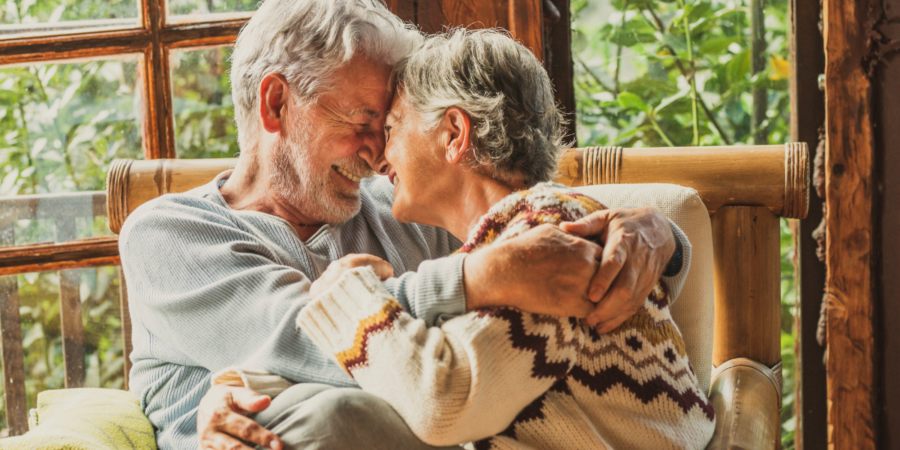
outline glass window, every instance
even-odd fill
[[[0,6],[0,39],[20,38],[38,35],[94,31],[115,28],[130,28],[140,26],[137,0],[6,0]]]
[[[782,0],[763,2],[716,0],[700,2],[625,2],[614,0],[577,0],[572,2],[573,54],[577,108],[578,143],[582,146],[664,147],[673,146],[782,143],[789,139],[789,71],[787,40],[789,2]],[[764,20],[754,23],[751,12],[755,7]],[[752,61],[754,45],[758,50],[756,63]],[[755,25],[760,33],[751,33]]]
[[[60,242],[76,238],[109,234],[106,224],[104,198],[105,179],[110,163],[117,158],[141,158],[143,154],[141,131],[141,91],[138,70],[138,56],[122,59],[0,68],[0,247],[41,242]]]
[[[7,283],[12,282],[17,283],[19,298],[25,373],[25,383],[28,408],[35,408],[37,394],[45,390],[63,388],[65,384],[65,372],[60,314],[60,272],[53,271],[0,277],[0,282]],[[76,281],[74,288],[81,301],[83,328],[85,387],[113,388],[122,389],[124,385],[124,366],[118,269],[114,265],[94,268],[69,270],[66,276],[72,276]],[[5,408],[0,408],[0,430],[5,430],[7,425]],[[4,387],[0,382],[0,399]]]
[[[257,0],[168,0],[168,15],[170,16],[166,21],[170,23],[187,22],[201,20],[212,20],[207,15],[216,15],[220,16],[224,19],[235,17],[245,17],[257,9],[260,2]]]
[[[180,158],[214,158],[235,157],[239,151],[229,76],[233,46],[184,50],[173,50],[170,54],[170,63],[175,131],[176,154]]]

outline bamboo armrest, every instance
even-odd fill
[[[780,440],[780,422],[781,388],[780,365],[773,370],[760,363],[744,358],[736,358],[721,365],[714,370],[709,398],[716,412],[716,425],[714,435],[706,450],[745,449],[776,449]]]
[[[765,206],[777,216],[792,218],[805,218],[808,209],[809,177],[808,151],[805,143],[790,143],[783,145],[716,147],[648,148],[595,147],[567,150],[562,158],[556,181],[571,186],[602,184],[672,183],[696,189],[711,215],[725,206]],[[113,162],[107,180],[109,226],[117,234],[128,214],[145,202],[161,195],[186,191],[210,181],[218,174],[235,166],[237,159],[209,159],[201,160],[162,159],[145,161],[117,160]]]

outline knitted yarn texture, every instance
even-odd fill
[[[657,284],[638,312],[612,332],[603,335],[574,319],[524,313],[514,308],[481,309],[453,318],[434,328],[411,316],[391,297],[370,268],[358,268],[348,272],[301,311],[296,322],[326,354],[330,354],[363,389],[388,401],[421,440],[432,445],[452,445],[464,442],[472,449],[627,449],[705,448],[714,431],[715,414],[691,367],[682,337],[669,312],[670,297],[663,284]],[[576,220],[604,206],[559,184],[544,183],[512,194],[493,206],[469,235],[460,252],[473,252],[516,236],[536,226]]]

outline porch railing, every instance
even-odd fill
[[[20,315],[19,288],[16,274],[58,270],[61,329],[66,388],[84,387],[85,381],[85,364],[83,318],[80,290],[78,268],[119,264],[117,236],[76,239],[76,219],[107,216],[105,191],[72,193],[31,195],[0,198],[0,340],[4,381],[7,424],[11,436],[23,434],[28,431],[24,355]],[[21,220],[52,220],[55,230],[55,242],[38,243],[15,246],[15,224]],[[131,350],[130,333],[130,321],[124,282],[119,267],[125,383],[127,389],[130,363],[127,357]]]

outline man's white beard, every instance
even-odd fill
[[[313,162],[310,152],[315,139],[309,127],[297,120],[291,123],[294,133],[281,139],[276,145],[275,152],[274,169],[271,178],[279,195],[297,209],[310,220],[315,222],[334,224],[347,221],[356,215],[360,208],[360,190],[348,190],[346,186],[341,186],[330,172],[334,171],[330,165],[317,171],[313,166]],[[357,174],[371,174],[371,170],[365,161],[355,155],[333,162],[333,164]]]

